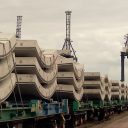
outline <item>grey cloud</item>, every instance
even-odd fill
[[[127,9],[128,1],[126,0],[77,0],[40,0],[36,1],[32,0],[0,0],[0,31],[5,32],[11,32],[15,33],[16,21],[16,15],[23,15],[22,36],[23,39],[36,39],[39,43],[39,45],[43,48],[60,49],[63,44],[65,36],[65,13],[64,15],[65,10],[70,9],[72,10],[72,14],[71,27],[72,25],[71,37],[73,41],[73,45],[76,51],[79,58],[80,63],[85,63],[85,71],[99,71],[104,74],[108,74],[112,79],[116,79],[120,80],[120,51],[123,44],[123,35],[128,32],[128,20],[127,16],[128,8]],[[126,69],[126,76],[128,75],[128,71]],[[128,68],[127,64],[126,60],[126,68]],[[126,77],[127,82],[128,81],[128,77]]]

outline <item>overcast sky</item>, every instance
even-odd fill
[[[120,80],[120,51],[124,42],[124,36],[128,31],[128,0],[0,0],[0,31],[2,32],[15,33],[16,21],[16,15],[23,15],[22,34],[22,39],[33,39],[37,40],[40,46],[44,49],[61,49],[64,42],[65,34],[65,10],[72,10],[71,28],[72,26],[71,34],[71,38],[73,42],[74,49],[77,51],[77,55],[79,59],[79,62],[85,64],[85,71],[98,71],[103,74],[107,74],[111,79],[115,79]],[[128,67],[126,67],[126,79],[128,82]],[[127,59],[126,64],[127,66],[128,64]]]

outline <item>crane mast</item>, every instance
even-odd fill
[[[69,11],[65,11],[66,15],[66,36],[65,41],[63,45],[62,50],[69,50],[72,55],[72,57],[73,57],[76,62],[77,60],[77,59],[74,48],[73,47],[71,42],[72,42],[70,37],[71,31],[71,13],[73,12]]]
[[[16,33],[16,38],[21,39],[21,30],[22,20],[22,16],[17,16],[17,20]]]

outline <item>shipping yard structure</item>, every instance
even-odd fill
[[[73,128],[84,123],[88,120],[93,119],[102,120],[110,116],[115,113],[119,113],[123,111],[128,109],[128,88],[123,80],[122,81],[114,80],[106,75],[102,76],[100,72],[87,72],[84,69],[84,65],[79,63],[78,59],[71,43],[70,34],[70,20],[71,12],[66,10],[66,38],[62,50],[53,50],[41,49],[38,45],[37,40],[24,40],[20,39],[21,35],[21,28],[20,30],[21,25],[18,26],[18,30],[17,35],[10,34],[4,33],[0,33],[0,128],[66,128]],[[127,48],[127,45],[124,47]]]

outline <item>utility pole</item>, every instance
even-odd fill
[[[22,20],[22,16],[17,16],[17,20],[16,31],[16,38],[21,39],[21,30]]]
[[[75,51],[71,43],[72,42],[70,37],[71,31],[71,13],[73,12],[69,11],[65,11],[66,15],[66,36],[65,41],[63,45],[62,50],[65,50],[63,49],[68,50],[69,50],[73,57],[75,61],[77,61],[77,57],[76,56]]]

